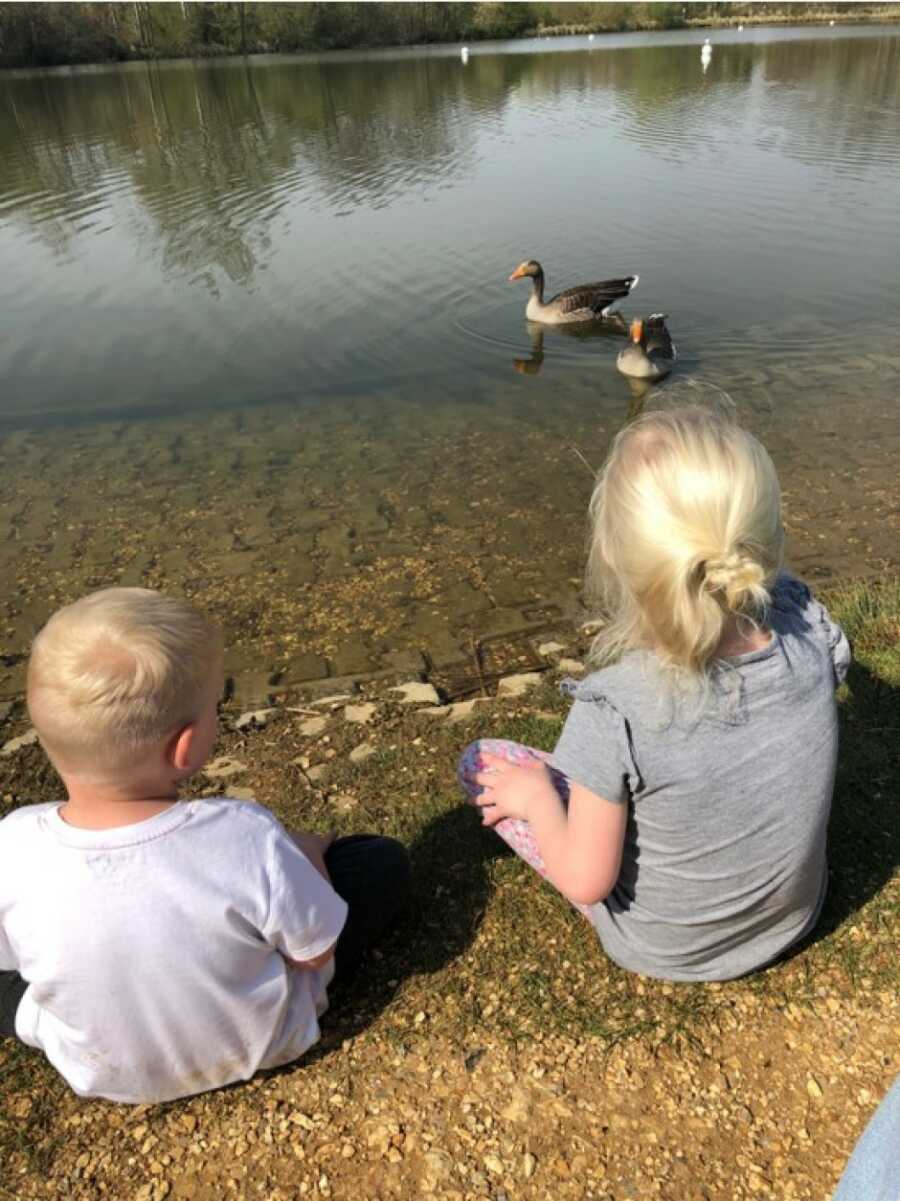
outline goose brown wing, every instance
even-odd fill
[[[552,298],[548,303],[553,305],[562,313],[569,313],[585,309],[589,309],[599,314],[604,309],[616,301],[627,296],[635,285],[636,277],[630,276],[619,279],[612,279],[579,285],[561,292]]]
[[[654,314],[646,320],[646,349],[648,354],[654,353],[673,360],[676,356],[676,351],[670,335],[665,324],[665,314]]]

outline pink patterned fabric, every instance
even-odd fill
[[[502,757],[512,763],[522,763],[534,758],[546,763],[550,760],[549,754],[508,740],[492,739],[482,739],[472,743],[464,750],[458,765],[458,775],[461,786],[469,802],[475,804],[482,787],[474,782],[474,775],[485,766],[481,757],[484,752]],[[528,822],[522,820],[507,818],[498,823],[492,828],[516,854],[547,880],[547,872],[531,828]],[[554,772],[554,782],[564,801],[569,798],[565,779],[559,773]],[[569,902],[590,920],[590,906]]]

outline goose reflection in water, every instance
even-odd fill
[[[552,351],[545,352],[545,337],[551,341],[557,337],[574,339],[584,342],[595,340],[617,339],[628,338],[628,325],[619,313],[613,313],[602,320],[582,325],[561,325],[547,326],[541,323],[530,321],[526,322],[532,351],[528,357],[517,357],[512,360],[513,369],[519,374],[530,375],[538,375],[542,369],[546,352],[552,359]]]

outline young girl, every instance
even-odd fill
[[[759,441],[727,419],[696,407],[648,414],[619,433],[592,497],[593,530],[588,583],[601,586],[610,619],[592,648],[601,670],[565,686],[575,699],[553,755],[488,739],[468,747],[460,765],[462,783],[488,824],[592,921],[607,954],[624,968],[669,980],[723,980],[756,970],[799,940],[816,924],[826,889],[825,841],[838,748],[834,688],[845,676],[851,655],[843,633],[802,583],[780,572],[783,542],[779,487],[772,461]]]

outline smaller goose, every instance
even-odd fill
[[[618,353],[616,364],[620,372],[629,377],[652,380],[664,378],[671,370],[677,358],[677,352],[665,324],[666,314],[657,313],[650,316],[647,320],[635,319],[630,326],[630,344]]]
[[[528,277],[532,278],[532,294],[526,306],[526,319],[546,324],[564,324],[596,320],[605,317],[614,303],[628,295],[639,283],[639,276],[635,275],[580,285],[561,292],[545,302],[543,298],[545,278],[541,264],[535,260],[527,260],[522,262],[508,278],[508,282]]]

